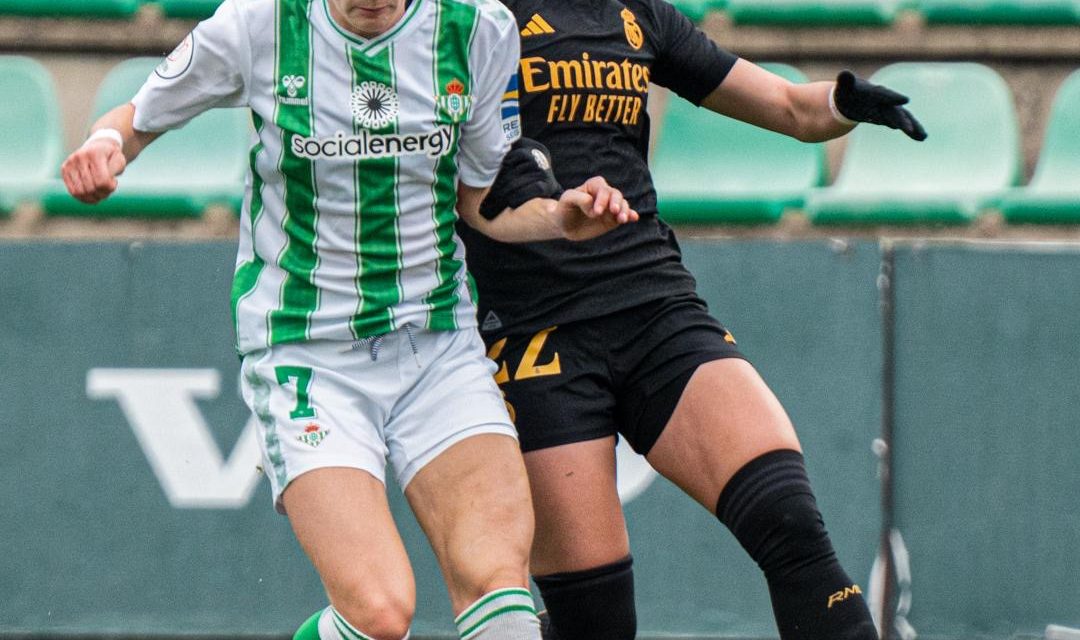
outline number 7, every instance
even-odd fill
[[[296,406],[289,414],[291,419],[315,418],[316,414],[315,408],[311,406],[309,394],[313,375],[312,369],[306,367],[290,366],[277,366],[275,371],[278,384],[284,386],[288,384],[290,380],[296,380]]]

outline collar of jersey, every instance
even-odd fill
[[[420,6],[426,0],[411,0],[408,5],[403,15],[388,31],[373,38],[367,39],[352,33],[343,28],[336,22],[331,14],[327,0],[321,0],[327,21],[333,29],[363,53],[375,53],[379,45],[387,42],[397,36],[411,21],[418,11]]]

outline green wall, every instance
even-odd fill
[[[317,578],[293,540],[286,521],[271,510],[267,483],[256,476],[257,453],[245,408],[238,395],[228,302],[233,244],[55,243],[0,243],[0,510],[0,632],[170,634],[194,633],[286,635],[325,600]],[[913,606],[908,619],[924,637],[1008,636],[1054,623],[1080,626],[1080,482],[1077,372],[1080,368],[1080,251],[1001,246],[942,246],[900,247],[897,260],[896,520],[911,553]],[[700,241],[685,243],[686,259],[715,315],[726,324],[788,409],[800,433],[825,519],[848,571],[865,587],[878,544],[880,515],[877,461],[870,449],[881,419],[881,331],[876,284],[881,254],[875,243]],[[775,636],[767,594],[758,570],[715,519],[663,480],[655,480],[626,506],[636,565],[641,635]],[[451,618],[434,560],[396,487],[391,502],[417,570],[419,605],[415,635],[450,634]]]

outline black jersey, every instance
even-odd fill
[[[613,312],[663,297],[694,291],[695,280],[681,264],[681,255],[671,229],[656,217],[656,196],[648,169],[649,119],[646,110],[650,82],[665,86],[697,105],[721,83],[737,59],[719,48],[665,0],[503,0],[516,16],[522,40],[519,82],[523,134],[544,143],[552,153],[556,177],[565,187],[575,187],[598,174],[621,191],[642,217],[638,223],[625,225],[584,243],[560,240],[522,244],[499,244],[461,223],[458,230],[466,244],[469,266],[479,289],[479,316],[484,332],[510,329],[527,331]]]

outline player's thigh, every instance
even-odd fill
[[[383,481],[387,449],[380,436],[381,421],[399,392],[394,382],[395,362],[375,360],[329,340],[276,346],[243,358],[242,393],[256,417],[265,471],[270,478],[276,508],[288,516],[299,541],[317,569],[336,608],[352,624],[377,635],[403,635],[413,611],[415,597],[411,569],[389,512]]]
[[[801,450],[798,439],[788,416],[778,400],[752,365],[739,357],[708,362],[697,367],[682,392],[675,409],[659,437],[648,453],[647,458],[654,468],[681,488],[710,511],[714,510],[721,492],[733,475],[748,462],[765,453],[779,449]]]
[[[371,633],[378,629],[407,627],[415,609],[415,586],[407,555],[392,518],[383,482],[363,470],[341,467],[314,469],[295,478],[284,491],[282,501],[298,541],[317,569],[333,605],[352,624]]]
[[[534,525],[526,475],[516,436],[501,394],[493,378],[494,370],[475,331],[419,332],[414,341],[422,366],[416,369],[417,378],[399,403],[384,431],[396,475],[439,559],[455,606],[461,609],[494,588],[526,586],[528,552]]]
[[[529,451],[524,455],[532,492],[536,523],[530,570],[537,576],[585,570],[612,563],[629,555],[629,541],[616,482],[615,436]]]
[[[485,433],[461,440],[441,453],[418,471],[405,489],[406,496],[440,563],[456,615],[484,594],[496,589],[528,586],[528,558],[534,523],[526,473],[516,439],[501,434]]]

